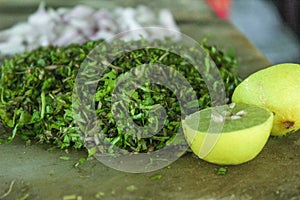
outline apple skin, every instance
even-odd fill
[[[268,109],[273,112],[274,116],[273,125],[271,135],[276,136],[283,136],[289,133],[297,131],[300,127],[300,64],[290,63],[282,63],[284,64],[279,64],[263,69],[252,74],[243,81],[236,87],[231,100],[236,103],[243,103],[255,105]]]

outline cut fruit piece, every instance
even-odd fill
[[[274,113],[274,120],[271,135],[278,136],[286,135],[288,133],[296,131],[300,128],[300,64],[285,63],[272,66],[268,68],[259,71],[251,75],[236,87],[232,96],[232,102],[251,104],[266,108]]]
[[[193,152],[202,159],[209,162],[222,165],[234,165],[243,163],[249,161],[257,156],[263,148],[267,141],[272,127],[273,119],[273,113],[266,109],[257,106],[244,104],[232,104],[204,109],[186,117],[182,122],[184,134]]]

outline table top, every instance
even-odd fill
[[[153,172],[138,174],[133,174],[117,171],[106,166],[94,159],[90,159],[83,164],[77,165],[79,159],[86,156],[86,152],[71,150],[67,153],[61,150],[49,151],[47,145],[28,145],[17,139],[10,144],[0,145],[0,195],[7,195],[8,199],[16,198],[31,199],[151,199],[243,199],[288,199],[300,197],[299,185],[300,149],[299,133],[280,139],[270,139],[261,154],[251,162],[237,166],[219,166],[207,163],[197,158],[191,153],[186,154],[167,167]],[[205,37],[209,37],[208,44],[214,44],[226,51],[230,49],[234,50],[239,63],[239,74],[243,77],[259,69],[269,66],[270,62],[228,21],[220,20],[213,14],[203,0],[180,0],[174,1],[170,0],[154,1],[130,0],[122,1],[95,0],[91,1],[63,1],[54,0],[46,1],[46,5],[53,7],[72,6],[81,3],[97,7],[110,8],[117,6],[135,6],[141,3],[153,9],[168,8],[170,9],[181,31],[192,38],[199,41]],[[16,0],[6,1],[0,0],[0,30],[9,27],[16,23],[26,19],[28,15],[36,10],[39,1],[35,0],[20,1]],[[217,175],[216,171],[222,167],[227,170],[226,175]]]

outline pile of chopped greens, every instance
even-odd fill
[[[31,141],[52,144],[60,148],[80,148],[84,146],[80,131],[74,120],[72,101],[72,95],[74,87],[75,79],[82,62],[86,59],[90,51],[100,44],[105,46],[105,42],[101,40],[87,42],[81,45],[75,44],[63,47],[41,47],[36,50],[23,53],[12,58],[4,60],[0,70],[1,75],[0,84],[0,117],[3,128],[0,137],[0,143],[11,141],[17,136],[27,141]],[[137,125],[143,126],[149,124],[149,113],[153,105],[159,104],[165,108],[168,117],[164,124],[163,129],[157,134],[148,138],[142,138],[129,131],[127,132],[118,128],[112,115],[111,96],[114,86],[118,77],[128,71],[142,64],[156,63],[172,67],[181,73],[190,83],[197,95],[199,108],[206,108],[212,104],[208,89],[203,79],[195,68],[181,56],[161,49],[149,48],[129,52],[112,61],[111,67],[107,68],[99,81],[94,99],[95,109],[102,135],[114,145],[133,152],[147,152],[162,148],[169,141],[180,126],[181,120],[181,108],[176,96],[169,90],[161,85],[147,84],[135,91],[128,109],[132,119]],[[214,47],[201,42],[202,46],[217,65],[225,87],[226,96],[230,98],[234,89],[241,80],[235,73],[237,62],[233,54],[226,54]],[[120,41],[116,44],[111,44],[119,48],[126,45],[138,45],[146,40],[125,42]],[[168,45],[172,46],[180,51],[180,46],[170,41]],[[191,53],[197,54],[194,48],[188,48]],[[101,51],[106,51],[103,47]]]

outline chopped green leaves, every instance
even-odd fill
[[[3,126],[11,130],[8,137],[8,132],[0,134],[0,142],[11,141],[14,137],[18,136],[26,140],[49,143],[61,148],[83,148],[83,142],[78,128],[75,124],[72,107],[72,94],[76,76],[81,64],[90,52],[99,44],[104,43],[100,41],[90,41],[82,45],[75,44],[64,47],[44,47],[18,55],[4,61],[0,69],[0,118]],[[94,96],[95,108],[90,108],[95,110],[101,129],[101,133],[111,145],[134,152],[145,152],[152,151],[162,148],[174,140],[174,135],[180,127],[181,108],[176,96],[168,88],[158,85],[148,83],[136,90],[128,98],[129,104],[128,112],[135,123],[140,126],[145,126],[152,123],[157,124],[157,118],[151,118],[151,113],[158,104],[166,110],[167,118],[164,122],[162,130],[157,134],[149,138],[145,138],[135,134],[129,130],[125,131],[117,126],[111,111],[111,95],[119,77],[128,71],[142,64],[159,64],[171,67],[183,75],[192,86],[197,95],[198,101],[192,101],[186,106],[192,109],[199,105],[200,108],[205,108],[211,105],[211,99],[205,82],[196,69],[182,56],[160,49],[149,48],[136,50],[122,55],[112,62],[101,77],[97,80],[98,86]],[[225,85],[226,95],[230,97],[235,87],[241,80],[234,74],[237,63],[232,54],[226,54],[214,47],[202,43],[201,45],[215,62]],[[148,42],[144,40],[139,41],[121,42],[115,47],[120,49],[127,45],[133,45]],[[169,41],[171,45],[180,50],[180,46]],[[208,62],[205,73],[209,75],[210,70]],[[184,93],[185,97],[193,91],[188,89]],[[90,149],[89,155],[93,155],[97,150]],[[196,55],[196,50],[190,47],[189,51]],[[82,117],[79,122],[86,123],[86,119]],[[215,83],[214,89],[218,90],[218,83]],[[104,44],[100,52],[106,50]],[[1,137],[5,135],[6,140]],[[94,64],[99,64],[96,60]],[[94,84],[87,82],[84,84]]]
[[[227,171],[228,171],[227,167],[221,167],[217,169],[216,172],[217,175],[226,175]]]

